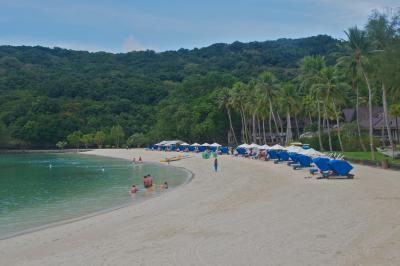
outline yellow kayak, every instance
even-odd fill
[[[173,158],[169,158],[161,160],[159,161],[161,162],[166,162],[177,161],[182,159],[182,157],[171,157]]]

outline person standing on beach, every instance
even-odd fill
[[[216,157],[214,160],[214,169],[216,173],[218,169],[218,161]]]

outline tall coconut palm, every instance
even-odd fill
[[[277,122],[275,115],[275,112],[273,102],[276,98],[277,92],[279,88],[279,82],[278,80],[273,73],[269,72],[266,71],[261,74],[259,78],[259,82],[258,85],[262,91],[264,91],[265,96],[268,102],[269,108],[270,120],[269,118],[270,134],[272,134],[272,125],[271,120],[273,120],[275,125],[276,133],[279,137],[279,130]]]
[[[373,98],[371,83],[366,68],[368,64],[368,60],[367,55],[371,51],[369,42],[367,36],[366,32],[355,27],[350,27],[345,33],[347,37],[348,41],[348,51],[354,59],[356,63],[357,68],[362,75],[364,79],[368,89],[368,99],[369,121],[369,133],[371,156],[372,160],[375,160],[375,152],[373,134],[372,104]]]
[[[308,95],[303,96],[301,99],[301,105],[300,110],[305,114],[303,115],[308,116],[309,124],[312,125],[313,123],[313,117],[315,114],[316,107],[316,103],[311,95],[308,94]]]
[[[355,109],[358,138],[360,146],[363,151],[367,151],[367,150],[362,139],[361,129],[359,115],[360,98],[359,93],[359,81],[360,75],[356,58],[353,55],[347,42],[344,46],[344,50],[347,51],[347,55],[345,55],[339,58],[336,66],[341,67],[342,67],[350,73],[351,82],[352,90],[355,92],[356,96],[356,105]]]
[[[287,122],[286,129],[286,145],[288,145],[292,140],[292,135],[291,116],[291,112],[293,112],[295,108],[296,102],[295,95],[297,94],[295,86],[291,83],[284,83],[280,91],[280,96],[282,100],[285,104],[281,104],[283,110],[286,114],[286,124]]]
[[[347,83],[341,81],[338,71],[333,67],[324,67],[317,76],[313,85],[313,89],[320,95],[323,95],[323,106],[324,118],[326,122],[329,142],[329,147],[332,152],[332,143],[330,123],[331,118],[329,115],[329,106],[331,106],[333,101],[335,98],[344,97],[344,94],[348,87]],[[335,108],[335,114],[336,112],[336,106]]]
[[[246,108],[250,114],[252,118],[251,137],[253,142],[257,144],[257,117],[258,111],[260,107],[258,104],[257,98],[259,97],[259,92],[257,88],[256,89],[256,84],[254,80],[251,80],[247,86],[247,92],[248,96],[247,101]]]
[[[400,104],[394,104],[390,106],[390,116],[391,114],[394,118],[395,116],[396,122],[397,141],[399,144],[400,140],[400,136],[399,125],[398,121],[400,118]]]
[[[248,137],[247,130],[247,121],[245,109],[246,99],[247,98],[246,91],[246,87],[244,83],[240,82],[236,82],[233,87],[231,96],[232,98],[232,104],[236,110],[237,110],[240,115],[241,119],[241,123],[242,129],[241,127],[242,141],[244,142],[248,142],[247,135]]]
[[[234,139],[235,144],[237,145],[238,143],[236,136],[235,131],[233,127],[231,111],[232,105],[232,101],[231,94],[230,90],[226,87],[222,88],[219,94],[218,101],[219,107],[225,109],[227,113],[229,121],[230,131]]]
[[[257,90],[257,96],[255,100],[258,107],[258,111],[257,116],[258,114],[259,119],[261,119],[262,132],[263,142],[265,144],[267,142],[265,125],[265,121],[268,117],[269,114],[268,109],[267,107],[269,103],[265,93],[262,90],[258,85],[258,83],[256,88]],[[269,130],[272,131],[272,129]],[[261,138],[261,133],[260,136]]]
[[[397,25],[397,21],[391,21],[387,14],[381,13],[377,11],[370,17],[366,26],[368,37],[372,45],[371,45],[376,52],[375,52],[373,57],[375,69],[374,73],[377,79],[381,85],[382,99],[382,103],[384,114],[384,120],[390,145],[393,149],[393,140],[391,130],[389,124],[389,115],[387,93],[387,83],[385,79],[385,70],[384,66],[386,62],[384,53],[385,54],[390,45],[396,37]]]
[[[314,84],[318,82],[318,76],[320,72],[326,65],[324,57],[320,56],[305,56],[300,63],[300,78],[299,76],[301,82],[300,87],[305,93],[312,95],[313,99],[316,104],[317,108],[318,120],[318,135],[320,150],[323,151],[324,149],[322,141],[321,118],[321,97],[320,92],[317,88],[313,88]]]

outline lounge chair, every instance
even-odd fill
[[[330,159],[326,157],[318,157],[313,159],[313,163],[317,166],[317,169],[313,168],[314,169],[310,169],[310,174],[312,174],[312,175],[320,171],[323,172],[330,170],[330,166],[329,165]]]
[[[312,160],[311,157],[305,155],[299,154],[298,157],[298,164],[294,164],[292,165],[294,170],[300,169],[303,168],[311,167]]]
[[[229,150],[228,147],[221,147],[220,149],[223,155],[224,154],[229,154]]]
[[[278,155],[276,150],[268,150],[268,152],[269,158],[273,160],[278,159]]]
[[[348,162],[344,160],[332,159],[328,161],[327,162],[325,158],[324,160],[319,160],[318,163],[315,163],[319,169],[321,174],[320,178],[341,177],[346,177],[350,179],[354,178],[354,175],[349,173],[353,168],[353,166]]]
[[[298,157],[301,154],[299,154],[295,152],[289,152],[289,155],[290,161],[287,162],[287,165],[290,166],[294,164],[299,164]]]
[[[274,163],[277,164],[281,162],[289,161],[289,153],[286,151],[279,151],[281,152],[277,152],[277,157],[279,158],[275,160]]]

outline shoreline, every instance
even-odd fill
[[[25,149],[5,150],[1,150],[0,148],[0,155],[3,154],[23,154],[42,153],[78,153],[91,151],[94,149],[79,149],[79,151],[78,151],[75,149],[66,149],[62,150],[58,149],[53,149],[49,150],[43,149],[36,149],[38,150],[32,149]]]
[[[400,216],[399,203],[400,179],[398,173],[360,165],[354,165],[355,180],[328,180],[304,179],[307,169],[295,171],[285,165],[228,156],[219,156],[220,172],[213,172],[212,162],[195,155],[191,158],[174,162],[170,165],[186,168],[197,176],[184,186],[175,187],[174,193],[167,193],[135,205],[74,222],[0,241],[0,261],[6,265],[186,265],[388,265],[400,265]],[[176,154],[139,150],[96,150],[88,152],[97,155],[129,159],[140,154],[145,161],[156,161]]]
[[[90,213],[76,217],[62,220],[23,230],[9,235],[5,235],[4,237],[0,236],[0,241],[39,231],[59,226],[66,224],[72,223],[93,217],[118,210],[124,208],[131,206],[133,202],[129,202],[124,204],[109,208]],[[178,188],[191,182],[194,177],[194,173],[187,169],[183,167],[179,167],[171,165],[165,165],[160,163],[154,162],[144,162],[150,164],[157,165],[161,167],[172,167],[186,172],[188,176],[184,182],[178,186]],[[143,202],[163,195],[166,193],[172,193],[177,187],[174,187],[165,192],[161,194],[154,194],[149,198],[141,197],[139,200],[135,199],[135,205],[143,203]],[[102,157],[106,158],[115,159],[115,157],[105,156],[93,154],[84,153],[88,151],[83,151],[81,152],[73,152],[73,153],[92,156]],[[129,162],[129,159],[122,159],[118,158],[118,159]],[[45,153],[48,152],[44,150],[40,153]]]

